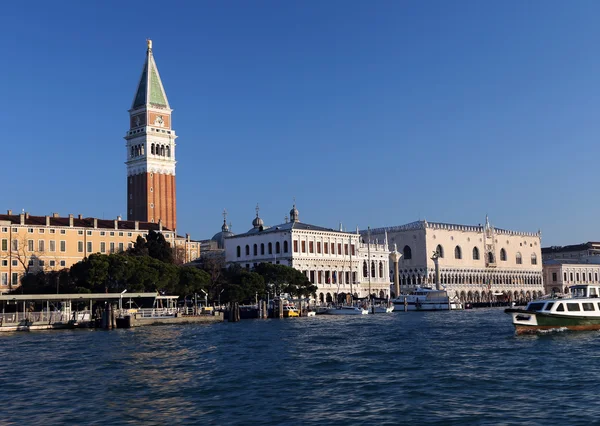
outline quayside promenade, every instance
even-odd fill
[[[125,293],[56,294],[22,295],[0,295],[2,310],[0,317],[0,332],[26,331],[83,328],[99,328],[106,329],[138,327],[148,325],[197,323],[208,323],[224,321],[222,313],[196,308],[176,307],[178,296],[164,296],[157,293]]]

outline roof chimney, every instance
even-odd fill
[[[20,215],[20,224],[23,225],[25,224],[25,215],[26,214],[22,213]]]
[[[138,229],[139,231],[139,221],[135,221],[134,224],[136,232]]]
[[[7,215],[12,215],[12,210],[10,209],[8,210],[7,211]]]
[[[163,228],[162,221],[162,219],[160,219],[158,220],[159,232],[162,232]]]
[[[118,229],[118,223],[119,219],[118,218],[114,220],[114,229]]]
[[[54,218],[58,218],[59,217],[59,213],[55,212],[52,214],[53,219]]]
[[[73,214],[69,214],[69,226],[72,227],[74,226]]]
[[[25,218],[28,219],[29,219],[30,216],[28,212],[25,212]]]
[[[98,223],[98,219],[96,218],[94,218],[93,221],[93,225],[96,230]]]
[[[45,218],[46,226],[50,226],[50,216],[47,216],[46,214]]]
[[[82,220],[80,219],[82,219],[82,215],[80,214],[78,214],[78,219]]]

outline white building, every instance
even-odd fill
[[[470,226],[419,221],[400,226],[395,226],[371,230],[371,237],[383,240],[387,231],[390,249],[397,247],[400,257],[397,267],[399,272],[401,293],[417,285],[435,285],[435,265],[431,257],[435,252],[439,252],[440,281],[451,296],[459,296],[463,301],[476,302],[485,302],[498,299],[521,300],[536,298],[544,294],[541,255],[541,233],[520,232],[500,229],[492,227],[486,218],[485,225]],[[366,231],[362,231],[362,236],[366,235]]]
[[[582,284],[596,284],[600,283],[600,257],[595,256],[574,260],[552,260],[544,261],[543,267],[546,293],[568,293],[568,287],[573,285]]]
[[[256,216],[252,222],[253,228],[246,233],[229,236],[225,239],[225,255],[227,264],[238,264],[248,269],[255,267],[262,262],[287,265],[303,272],[310,281],[318,286],[317,299],[328,303],[351,293],[356,297],[364,297],[371,293],[378,297],[386,298],[390,296],[389,266],[389,251],[385,244],[365,244],[358,233],[350,233],[303,223],[299,221],[298,211],[295,205],[290,212],[290,221],[276,226],[269,227],[265,226],[257,208]]]

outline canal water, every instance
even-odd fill
[[[453,312],[408,313],[355,317],[320,317],[277,320],[248,320],[230,324],[162,326],[110,331],[82,330],[0,334],[0,383],[1,399],[0,424],[108,424],[112,425],[131,424],[163,425],[172,424],[398,424],[402,423],[451,425],[512,424],[588,425],[600,423],[600,332],[557,332],[533,336],[515,336],[509,317],[498,308]]]

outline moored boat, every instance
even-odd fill
[[[535,333],[541,330],[558,330],[562,329],[575,330],[600,330],[600,285],[575,285],[570,288],[571,292],[570,297],[559,299],[537,300],[529,302],[525,309],[515,308],[505,309],[505,313],[510,314],[517,334]]]
[[[464,309],[462,303],[457,298],[450,298],[445,290],[437,290],[427,287],[417,287],[412,293],[404,295],[402,294],[398,297],[391,300],[397,311],[425,311],[448,310]]]
[[[338,305],[340,306],[332,307],[327,309],[327,314],[332,315],[365,315],[369,313],[367,309],[360,307],[348,305]]]

